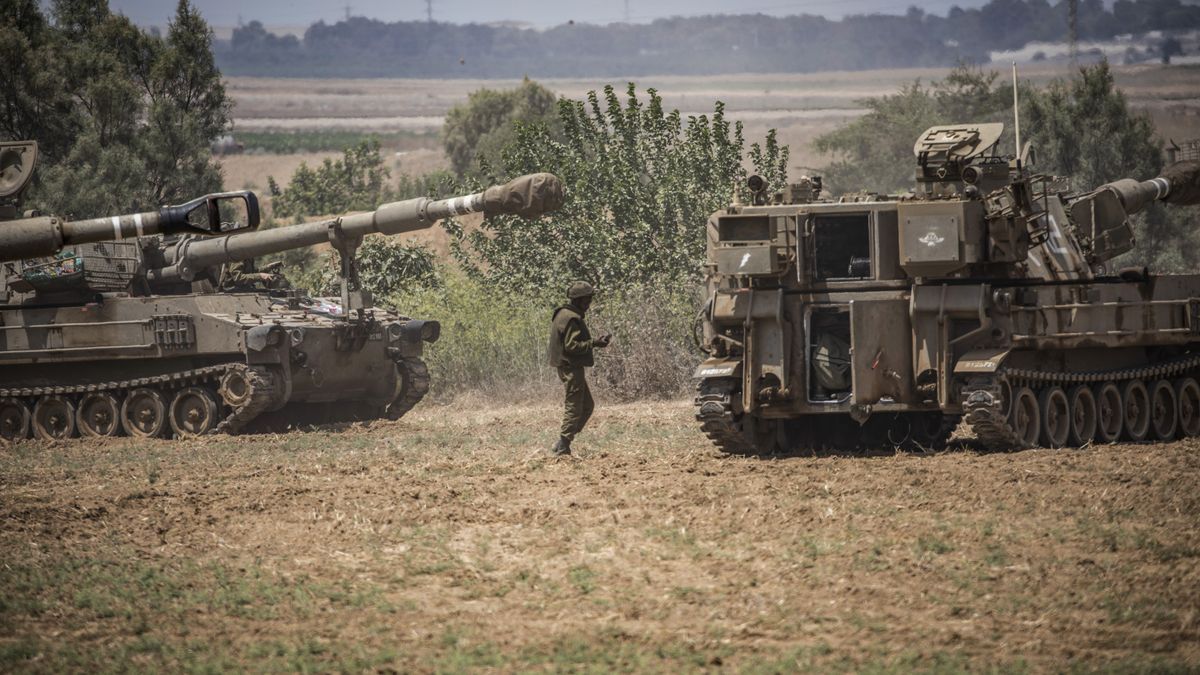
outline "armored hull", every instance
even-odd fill
[[[137,436],[192,436],[212,431],[237,432],[264,421],[314,423],[377,417],[397,418],[413,407],[429,389],[428,373],[420,358],[424,343],[437,339],[437,325],[378,309],[368,310],[360,324],[349,324],[339,317],[257,293],[101,298],[98,302],[62,307],[11,307],[0,312],[0,433],[10,439],[34,435],[45,438],[124,433]]]
[[[942,447],[963,420],[986,448],[1081,446],[1093,442],[1164,440],[1200,434],[1200,275],[1154,275],[1143,269],[1111,274],[1107,262],[1134,246],[1127,216],[1155,199],[1193,204],[1200,166],[1179,166],[1166,179],[1118,182],[1084,195],[1063,195],[1043,177],[1030,177],[1019,165],[987,155],[1001,131],[984,127],[933,128],[918,143],[918,178],[929,177],[915,194],[892,198],[858,197],[837,202],[808,199],[732,207],[715,213],[708,226],[708,302],[703,316],[704,344],[710,356],[698,367],[697,417],[705,433],[726,452],[756,453],[803,448]]]

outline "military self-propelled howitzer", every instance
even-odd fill
[[[253,193],[226,193],[147,213],[71,222],[49,217],[29,217],[0,223],[0,376],[0,439],[65,438],[75,435],[193,436],[211,432],[237,432],[268,421],[311,423],[402,416],[428,391],[428,373],[421,358],[424,344],[438,339],[440,326],[370,306],[370,296],[359,288],[354,254],[364,235],[394,235],[430,227],[442,218],[476,212],[534,217],[556,209],[562,202],[562,184],[551,174],[535,174],[468,196],[442,200],[420,198],[386,204],[371,212],[253,232],[259,218]],[[297,293],[221,292],[215,287],[223,264],[328,242],[341,255],[342,302],[313,302]],[[5,162],[19,176],[29,174],[35,149],[10,143],[2,152],[24,147],[24,159]],[[12,200],[21,189],[13,177],[0,198]]]
[[[1151,181],[1120,180],[1083,193],[1071,193],[1054,178],[1030,173],[1026,162],[997,154],[1003,124],[931,127],[915,143],[917,189],[910,195],[887,197],[858,195],[836,201],[821,198],[819,178],[770,195],[757,178],[754,204],[732,206],[713,215],[708,224],[708,301],[702,315],[704,348],[709,356],[698,368],[697,416],[706,434],[726,452],[757,453],[800,448],[854,448],[866,446],[940,447],[963,419],[985,447],[1078,446],[1093,442],[1164,440],[1200,434],[1200,275],[1154,275],[1143,269],[1115,271],[1110,265],[1136,244],[1129,218],[1157,200],[1177,205],[1200,204],[1200,162],[1175,163]]]

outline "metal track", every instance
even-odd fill
[[[396,365],[400,373],[403,385],[397,395],[388,405],[385,413],[388,419],[396,420],[408,412],[420,402],[429,390],[430,378],[426,364],[420,358],[397,358]]]
[[[242,363],[223,364],[153,376],[89,384],[30,387],[0,388],[0,397],[26,398],[53,395],[73,395],[97,392],[126,392],[136,388],[147,387],[167,389],[206,384],[215,385],[224,374],[241,369],[250,384],[251,395],[247,402],[232,409],[229,415],[220,421],[215,428],[216,432],[235,433],[268,408],[274,399],[276,389],[274,379],[265,368],[247,366]]]
[[[695,401],[697,408],[696,418],[701,424],[701,431],[722,451],[729,454],[757,454],[761,452],[745,435],[740,421],[736,419],[732,407],[733,383],[719,380],[702,380],[699,385],[699,392]]]
[[[239,371],[247,383],[249,390],[248,400],[242,404],[232,408],[231,414],[219,422],[214,431],[218,433],[234,434],[241,430],[257,416],[271,408],[275,402],[276,393],[275,378],[265,367],[234,364],[228,371]]]
[[[1030,369],[1004,368],[993,374],[975,376],[968,379],[962,393],[964,416],[968,424],[980,440],[989,448],[1019,448],[1025,445],[1018,437],[1009,420],[1007,405],[1012,391],[1022,386],[1030,386],[1035,389],[1048,384],[1063,386],[1134,380],[1160,379],[1182,374],[1200,366],[1200,355],[1190,355],[1158,363],[1128,368],[1079,372],[1049,372]]]

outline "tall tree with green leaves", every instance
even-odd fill
[[[568,280],[581,277],[606,288],[635,284],[686,285],[698,279],[705,248],[705,222],[711,213],[727,204],[745,180],[747,155],[741,123],[730,123],[719,101],[712,115],[683,117],[677,110],[666,111],[656,90],[648,89],[648,101],[639,97],[635,84],[629,84],[623,101],[610,85],[601,95],[590,91],[586,101],[560,99],[557,108],[563,136],[558,140],[546,123],[518,124],[516,139],[503,152],[503,174],[509,176],[548,170],[562,178],[568,189],[563,208],[535,222],[511,217],[488,218],[479,229],[467,230],[457,223],[450,224],[452,250],[467,271],[495,285],[524,292],[564,287]],[[750,163],[777,188],[786,180],[788,149],[778,144],[772,131],[762,144],[754,143],[749,150]]]
[[[339,214],[355,210],[372,210],[391,198],[392,192],[388,185],[390,170],[384,165],[378,140],[369,139],[345,150],[341,159],[326,158],[322,164],[314,169],[303,163],[294,172],[286,189],[280,189],[272,176],[268,178],[269,188],[273,196],[272,207],[274,215],[283,217]]]
[[[816,138],[813,144],[818,151],[831,154],[834,159],[825,171],[826,183],[835,191],[852,191],[865,190],[881,192],[903,191],[912,187],[914,168],[913,144],[922,131],[937,124],[1004,121],[1006,115],[1011,116],[1012,87],[1006,82],[997,84],[998,74],[963,65],[951,71],[945,79],[924,85],[918,80],[903,87],[897,94],[865,99],[857,102],[868,110],[866,114],[840,128]]]
[[[149,36],[123,16],[111,13],[106,0],[55,0],[49,21],[34,1],[16,0],[0,5],[0,56],[6,64],[0,71],[0,131],[5,139],[36,139],[42,151],[41,169],[27,201],[43,210],[76,217],[147,208],[221,189],[219,167],[212,162],[208,143],[229,127],[230,104],[212,57],[212,32],[188,0],[180,0],[165,37]]]
[[[501,150],[515,140],[517,123],[543,123],[552,129],[556,126],[555,95],[542,85],[525,78],[520,87],[510,90],[495,90],[483,88],[471,93],[466,104],[452,108],[446,116],[442,132],[442,140],[453,170],[457,175],[478,174],[483,168],[499,162]]]

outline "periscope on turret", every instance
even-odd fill
[[[695,372],[701,386],[695,409],[703,431],[728,453],[765,453],[802,448],[897,446],[928,449],[944,446],[961,421],[988,447],[1071,446],[1118,440],[1169,439],[1200,434],[1200,277],[1115,269],[1122,255],[1137,247],[1130,217],[1157,200],[1174,207],[1200,204],[1200,162],[1178,162],[1150,180],[1119,180],[1082,193],[1070,193],[1063,180],[1033,172],[1028,151],[1017,157],[1000,153],[1001,123],[931,126],[914,143],[915,189],[903,196],[855,193],[834,201],[812,177],[798,185],[772,186],[752,177],[753,204],[734,204],[713,214],[707,226],[706,303],[697,327],[707,357]]]
[[[119,435],[181,438],[217,432],[233,433],[256,428],[287,428],[301,424],[400,417],[419,402],[431,386],[422,357],[425,346],[439,339],[440,325],[376,306],[358,281],[354,255],[364,236],[374,233],[389,236],[431,227],[441,218],[469,213],[536,217],[560,207],[564,195],[560,180],[549,174],[534,174],[470,195],[441,200],[420,198],[386,204],[372,211],[257,232],[257,202],[252,193],[224,193],[145,213],[71,221],[42,215],[0,222],[0,431],[0,441]],[[328,242],[341,257],[341,302],[307,297],[297,291],[218,292],[217,285],[222,264]],[[26,181],[37,149],[26,146],[15,161]],[[8,215],[15,216],[19,187],[0,197]]]

